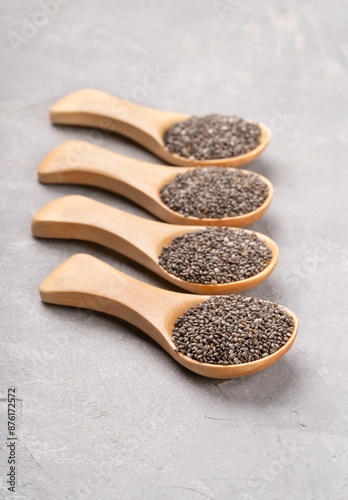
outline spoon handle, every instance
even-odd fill
[[[41,162],[38,168],[38,179],[44,183],[56,183],[79,184],[102,188],[124,196],[145,208],[161,219],[164,215],[159,196],[160,190],[166,182],[168,182],[178,174],[188,171],[186,167],[173,167],[158,165],[138,160],[118,154],[84,141],[66,141],[49,153]]]
[[[32,222],[32,231],[35,236],[49,238],[65,238],[91,241],[105,246],[121,253],[156,272],[158,267],[157,260],[162,247],[161,241],[167,236],[173,235],[174,230],[172,225],[153,221],[130,214],[83,196],[73,195],[57,199],[47,204],[34,215]]]
[[[184,115],[149,108],[124,100],[94,89],[83,89],[66,96],[54,104],[49,111],[52,123],[95,127],[118,133],[130,138],[157,154],[162,152],[163,146],[162,136],[165,129],[176,121],[188,118]]]
[[[148,285],[124,274],[96,258],[86,254],[76,254],[57,267],[43,282],[40,287],[40,295],[42,300],[48,303],[90,309],[113,315],[131,323],[148,334],[165,349],[170,340],[168,335],[166,339],[163,333],[166,329],[166,322],[168,318],[168,309],[178,307],[181,298],[184,302],[188,295],[171,292]]]

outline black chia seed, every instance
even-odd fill
[[[182,157],[195,160],[210,160],[228,158],[234,157],[245,154],[256,148],[260,144],[261,130],[258,124],[233,116],[223,116],[215,114],[199,117],[193,116],[186,120],[174,124],[164,132],[163,139],[165,145],[169,152],[174,153]]]
[[[177,351],[195,360],[206,363],[224,365],[233,365],[255,361],[266,357],[275,352],[285,345],[292,335],[294,326],[293,318],[279,305],[253,297],[245,297],[238,295],[214,296],[202,303],[188,310],[178,318],[174,326],[172,337]]]
[[[234,282],[249,278],[259,273],[266,268],[272,257],[272,250],[255,233],[251,233],[244,230],[225,227],[208,227],[201,230],[193,231],[173,239],[169,246],[163,248],[159,257],[159,264],[168,272],[188,282],[203,284],[218,284]]]
[[[256,174],[247,174],[239,170],[213,166],[209,166],[191,170],[184,174],[180,174],[161,189],[160,196],[163,203],[171,209],[185,216],[204,218],[223,218],[240,216],[255,210],[263,204],[269,193],[268,187],[262,179]]]

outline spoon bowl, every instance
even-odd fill
[[[145,107],[134,103],[123,100],[103,92],[92,89],[83,89],[66,96],[54,104],[50,110],[51,121],[56,124],[88,126],[115,132],[123,135],[137,142],[156,155],[170,164],[196,167],[205,165],[230,166],[237,167],[248,163],[254,159],[265,149],[271,138],[271,131],[265,124],[259,123],[261,134],[260,142],[257,147],[248,153],[234,157],[214,160],[193,160],[170,153],[163,143],[163,135],[165,130],[175,123],[188,119],[190,115],[169,112]]]
[[[246,279],[229,283],[217,284],[206,284],[192,283],[181,279],[165,270],[159,263],[159,256],[163,247],[168,246],[174,238],[204,228],[174,225],[149,220],[132,215],[107,205],[79,195],[73,195],[60,198],[49,203],[39,210],[32,219],[32,231],[35,236],[49,238],[59,238],[83,240],[94,242],[105,246],[121,253],[141,264],[177,286],[193,293],[206,294],[227,294],[239,292],[256,286],[266,279],[274,269],[278,261],[279,251],[275,242],[270,238],[262,234],[251,231],[243,230],[252,233],[265,242],[272,252],[272,257],[267,267],[257,274]]]
[[[160,219],[166,222],[183,225],[216,226],[222,225],[237,227],[243,227],[257,221],[266,211],[272,199],[273,193],[273,187],[270,181],[261,175],[243,171],[247,175],[256,175],[268,186],[268,195],[262,205],[255,210],[242,215],[224,218],[201,218],[183,215],[170,209],[161,200],[160,193],[163,186],[174,179],[177,175],[186,173],[191,168],[162,166],[130,158],[90,144],[82,141],[67,141],[56,148],[43,159],[38,168],[38,176],[40,181],[44,183],[62,183],[79,184],[102,188],[124,196],[146,209]]]
[[[216,365],[196,361],[176,351],[175,346],[171,338],[175,321],[188,309],[208,300],[210,296],[200,296],[166,291],[141,282],[122,273],[94,257],[84,254],[77,254],[67,260],[54,270],[44,281],[40,287],[41,300],[48,303],[90,309],[113,315],[134,325],[146,333],[175,359],[179,363],[190,370],[200,375],[211,378],[226,379],[240,377],[261,371],[276,362],[290,349],[294,342],[298,331],[298,322],[296,316],[289,309],[284,308],[294,321],[293,333],[287,343],[277,351],[267,357],[252,362],[235,365]]]

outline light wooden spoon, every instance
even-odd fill
[[[259,177],[268,187],[268,196],[262,205],[253,211],[239,216],[220,219],[216,218],[208,218],[188,217],[172,210],[161,201],[160,194],[161,188],[180,174],[186,173],[190,168],[162,166],[130,158],[90,144],[82,141],[67,141],[56,148],[43,159],[38,168],[38,176],[40,181],[44,183],[66,183],[87,185],[106,189],[126,197],[144,208],[166,222],[185,225],[226,225],[236,227],[243,227],[257,221],[266,211],[271,201],[273,194],[273,187],[270,181],[259,175]],[[242,171],[248,175],[258,175],[247,171]]]
[[[200,228],[167,224],[138,217],[83,196],[73,195],[54,200],[39,210],[32,219],[32,231],[35,236],[41,237],[74,239],[91,241],[100,244],[117,251],[138,262],[172,283],[191,292],[203,294],[227,294],[243,291],[258,285],[269,276],[275,267],[278,260],[279,251],[274,241],[261,233],[248,232],[255,234],[266,243],[272,252],[272,257],[268,266],[256,275],[243,280],[224,284],[210,285],[192,283],[183,280],[171,274],[159,265],[158,261],[162,248],[168,246],[174,238]]]
[[[175,351],[175,346],[171,339],[175,320],[188,309],[205,301],[211,297],[171,292],[151,286],[128,276],[90,255],[82,254],[77,254],[67,260],[54,270],[44,281],[39,288],[42,301],[49,303],[90,309],[110,314],[131,323],[143,331],[166,350],[177,362],[194,372],[207,377],[225,379],[239,377],[255,373],[271,365],[283,356],[291,347],[295,339],[298,328],[298,322],[296,316],[289,310],[284,308],[293,317],[294,323],[293,333],[287,343],[277,351],[269,356],[252,362],[236,365],[216,365],[199,362]]]
[[[164,145],[163,136],[165,130],[175,123],[188,119],[189,115],[175,113],[144,107],[134,103],[123,100],[103,92],[91,89],[82,89],[63,98],[54,104],[50,110],[50,117],[52,122],[58,124],[88,126],[111,131],[124,135],[140,144],[170,164],[176,165],[191,166],[213,165],[238,167],[251,161],[261,153],[269,143],[271,136],[271,131],[266,125],[259,123],[261,130],[260,144],[250,152],[236,157],[214,160],[192,160],[170,153]]]

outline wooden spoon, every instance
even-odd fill
[[[258,285],[273,271],[278,260],[279,253],[278,248],[273,240],[262,234],[248,231],[255,234],[266,243],[272,252],[272,257],[268,266],[256,275],[243,280],[224,284],[208,285],[193,283],[183,280],[171,274],[159,265],[158,261],[162,248],[169,245],[174,238],[200,228],[194,228],[186,226],[173,225],[152,221],[135,216],[104,204],[82,196],[74,195],[60,198],[46,205],[35,214],[32,221],[32,231],[35,236],[53,238],[63,238],[85,240],[95,242],[117,251],[138,262],[172,283],[191,292],[205,294],[227,294],[243,291]]]
[[[265,213],[271,201],[273,194],[273,186],[267,179],[259,175],[260,178],[268,187],[268,196],[262,205],[254,211],[239,216],[220,219],[216,218],[209,218],[187,217],[170,209],[161,201],[160,194],[161,188],[180,174],[186,173],[190,168],[162,166],[145,162],[114,153],[86,142],[78,141],[67,141],[60,145],[45,157],[38,168],[38,176],[40,181],[44,183],[67,183],[88,185],[106,189],[126,197],[144,208],[166,222],[187,225],[225,225],[237,227],[243,227],[256,221]],[[248,175],[258,175],[247,171],[242,171]]]
[[[267,146],[271,137],[271,131],[266,125],[259,123],[261,130],[260,144],[250,152],[236,157],[214,160],[191,160],[169,152],[163,143],[163,135],[166,129],[175,123],[188,119],[189,115],[174,113],[145,107],[118,98],[103,92],[91,89],[82,89],[63,98],[54,104],[50,110],[50,117],[52,122],[58,124],[88,126],[112,131],[126,136],[137,142],[170,164],[176,165],[191,166],[213,165],[238,167],[255,159]]]
[[[216,365],[199,362],[175,351],[175,346],[171,339],[175,320],[188,309],[205,301],[211,297],[171,292],[151,286],[128,276],[90,255],[82,254],[77,254],[67,260],[54,270],[40,286],[40,293],[42,301],[54,304],[71,306],[90,309],[110,314],[131,323],[146,333],[161,346],[179,363],[194,372],[207,377],[225,379],[239,377],[255,373],[269,366],[282,357],[291,347],[295,339],[298,328],[298,322],[296,316],[289,310],[284,308],[293,317],[294,323],[293,333],[287,343],[277,351],[269,356],[252,362],[236,365]]]

